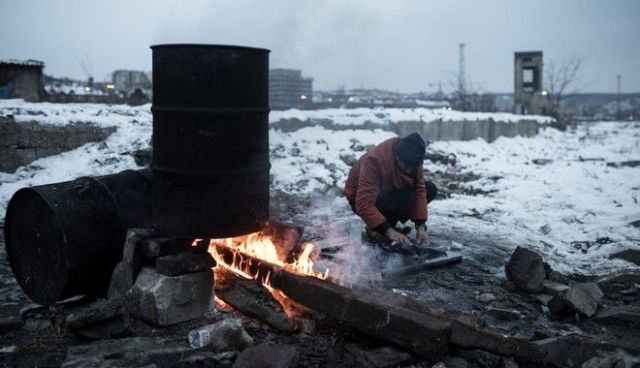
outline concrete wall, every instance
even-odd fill
[[[71,150],[89,142],[103,141],[117,128],[100,128],[90,124],[80,123],[64,126],[53,126],[41,125],[35,122],[17,124],[13,119],[0,116],[0,172],[14,172],[18,167],[26,165],[40,158],[58,154],[65,151]]]
[[[486,120],[462,121],[433,121],[429,122],[415,121],[403,121],[386,125],[369,122],[358,126],[334,124],[330,119],[315,120],[284,119],[270,124],[270,128],[278,129],[284,132],[289,132],[312,126],[322,126],[327,129],[340,130],[359,129],[363,130],[380,129],[390,131],[402,136],[415,132],[419,133],[424,138],[432,141],[445,140],[471,140],[482,138],[489,143],[502,136],[509,137],[522,136],[527,137],[536,135],[543,125],[535,121],[529,120],[522,120],[518,122],[501,122],[490,119]]]

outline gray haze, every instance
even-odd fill
[[[448,91],[458,67],[458,42],[466,43],[466,72],[476,91],[512,92],[513,51],[542,50],[546,61],[559,61],[575,55],[586,58],[582,73],[586,91],[615,92],[617,75],[622,74],[622,92],[640,92],[640,40],[640,1],[632,0],[547,0],[525,1],[511,0],[489,1],[459,0],[369,0],[365,1],[329,0],[289,0],[277,1],[255,0],[211,1],[129,0],[100,1],[92,0],[0,0],[0,58],[35,59],[46,62],[45,74],[87,79],[79,60],[87,60],[95,80],[106,80],[115,68],[151,70],[150,45],[161,43],[205,43],[246,45],[272,49],[270,66],[303,69],[304,75],[313,77],[315,89],[354,88],[379,88],[407,92],[436,90],[439,80]]]

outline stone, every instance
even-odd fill
[[[513,357],[503,357],[498,365],[498,367],[496,368],[519,368],[518,365]]]
[[[627,326],[635,326],[640,325],[640,307],[636,306],[628,305],[623,306],[609,307],[602,310],[595,315],[594,319],[602,322]]]
[[[136,337],[117,339],[100,340],[90,344],[69,346],[65,359],[62,365],[63,368],[122,367],[140,367],[154,364],[161,367],[170,366],[194,352],[184,341],[184,336],[178,337]]]
[[[138,276],[134,285],[125,295],[125,304],[128,312],[133,317],[155,326],[165,326],[201,317],[208,311],[212,296],[213,282],[213,275],[211,270],[173,277],[159,274],[153,269],[144,267]]]
[[[496,298],[494,294],[488,293],[482,293],[476,297],[476,300],[483,303],[489,303],[496,300]]]
[[[130,334],[130,331],[128,321],[122,314],[109,319],[102,320],[93,324],[83,327],[74,329],[73,333],[77,336],[90,340],[98,340],[123,337]]]
[[[23,327],[24,323],[22,319],[18,316],[7,316],[9,317],[4,317],[0,318],[0,334],[2,334],[16,330],[17,330]]]
[[[614,253],[610,255],[609,254],[609,259],[621,259],[635,264],[636,265],[640,265],[640,250],[636,249],[627,249],[622,251]]]
[[[127,231],[126,239],[123,248],[123,255],[122,259],[116,266],[112,274],[109,288],[107,296],[111,299],[121,297],[132,287],[141,268],[144,262],[139,246],[140,242],[153,234],[152,230],[133,228]]]
[[[242,351],[253,344],[253,340],[243,327],[241,320],[232,318],[228,318],[208,326],[211,334],[210,337],[210,343],[207,348],[217,352],[234,351]]]
[[[192,250],[193,239],[170,237],[151,237],[140,242],[140,249],[143,255],[150,258],[155,258],[187,251]]]
[[[235,368],[251,368],[255,367],[268,368],[282,368],[295,367],[299,359],[299,354],[298,350],[295,346],[282,344],[275,344],[263,343],[247,349],[242,352],[238,357],[232,367]]]
[[[599,278],[595,281],[602,290],[607,293],[620,288],[627,288],[627,285],[640,284],[640,270],[625,270],[606,275]]]
[[[540,255],[526,248],[518,246],[515,250],[505,268],[506,275],[509,281],[513,282],[519,289],[529,292],[539,292],[542,290],[544,281],[546,276],[542,259]]]
[[[464,359],[469,363],[473,364],[473,366],[477,366],[483,368],[492,368],[496,367],[501,359],[501,357],[492,353],[476,349],[476,350],[467,351],[463,351],[456,355]]]
[[[387,346],[389,347],[382,347],[366,351],[363,354],[364,359],[368,362],[367,366],[377,368],[388,368],[402,366],[412,363],[415,359],[414,355],[406,351],[400,350],[394,347]]]
[[[435,364],[431,367],[434,368],[447,368],[447,367],[443,362],[439,362]]]
[[[89,305],[73,312],[68,315],[65,320],[66,326],[72,330],[81,328],[106,320],[113,318],[119,315],[123,315],[125,311],[124,306],[124,301],[122,297],[118,298],[112,299],[100,299]]]
[[[156,271],[161,274],[169,276],[175,276],[203,271],[210,269],[215,266],[215,262],[212,256],[208,253],[197,253],[192,251],[159,257],[156,260]]]
[[[522,319],[524,316],[519,311],[514,309],[492,308],[487,308],[487,312],[494,317],[499,320],[512,321]]]
[[[595,357],[584,362],[581,368],[625,368],[626,366],[624,360],[619,357]]]
[[[545,361],[548,365],[564,367],[580,367],[586,362],[603,354],[617,353],[622,349],[633,355],[640,353],[640,348],[632,342],[629,345],[619,341],[614,344],[609,343],[575,335],[565,335],[567,336],[553,337],[533,342],[546,354]]]
[[[604,294],[595,283],[581,283],[572,286],[563,294],[559,297],[572,309],[589,317],[593,316],[597,312],[598,305]]]
[[[24,323],[20,315],[20,304],[16,303],[2,303],[0,306],[0,334],[2,334],[19,329],[23,327]]]
[[[442,363],[444,363],[447,368],[466,368],[470,365],[468,363],[465,359],[458,357],[454,357],[448,356],[443,359]]]

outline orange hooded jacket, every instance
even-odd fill
[[[379,193],[398,189],[413,188],[416,194],[416,199],[412,208],[410,216],[411,220],[418,223],[426,221],[428,216],[426,192],[423,169],[421,164],[409,175],[402,173],[396,165],[394,158],[393,148],[400,138],[394,137],[383,142],[362,156],[350,170],[345,186],[344,193],[349,203],[354,203],[356,212],[363,220],[369,229],[375,229],[385,224],[387,220],[376,207],[376,201]]]

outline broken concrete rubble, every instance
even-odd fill
[[[121,260],[116,266],[112,274],[108,294],[109,299],[120,297],[124,295],[134,283],[138,274],[144,263],[144,260],[139,247],[142,240],[147,238],[153,236],[153,231],[148,229],[141,229],[133,228],[128,230],[123,248],[123,256]]]
[[[604,295],[596,283],[579,283],[571,286],[566,290],[559,293],[551,300],[549,308],[557,313],[561,311],[566,307],[588,317],[593,316],[596,312],[600,301]]]
[[[617,324],[636,326],[640,325],[640,306],[626,305],[622,306],[610,307],[606,308],[597,313],[594,318],[597,320],[610,323]]]
[[[134,285],[125,296],[125,303],[129,314],[133,317],[155,326],[165,326],[203,316],[208,310],[211,302],[213,285],[213,276],[210,270],[172,277],[159,274],[152,268],[144,267],[140,273]]]
[[[217,352],[232,351],[242,351],[253,344],[253,339],[247,333],[242,324],[241,320],[232,318],[228,318],[208,326],[207,327],[210,333],[210,342],[206,347],[207,350],[212,350]]]
[[[541,255],[534,252],[526,248],[518,246],[515,250],[505,268],[506,275],[509,281],[513,282],[518,288],[528,292],[541,292],[546,275]]]
[[[238,357],[232,367],[235,368],[251,368],[255,367],[270,368],[285,368],[294,367],[298,363],[299,355],[298,349],[294,346],[290,345],[264,343],[249,348],[243,351]]]
[[[68,350],[62,368],[124,367],[142,366],[152,364],[159,364],[163,366],[166,361],[176,361],[193,351],[184,343],[183,338],[169,338],[134,337],[120,339],[102,340],[87,345],[71,346]]]

